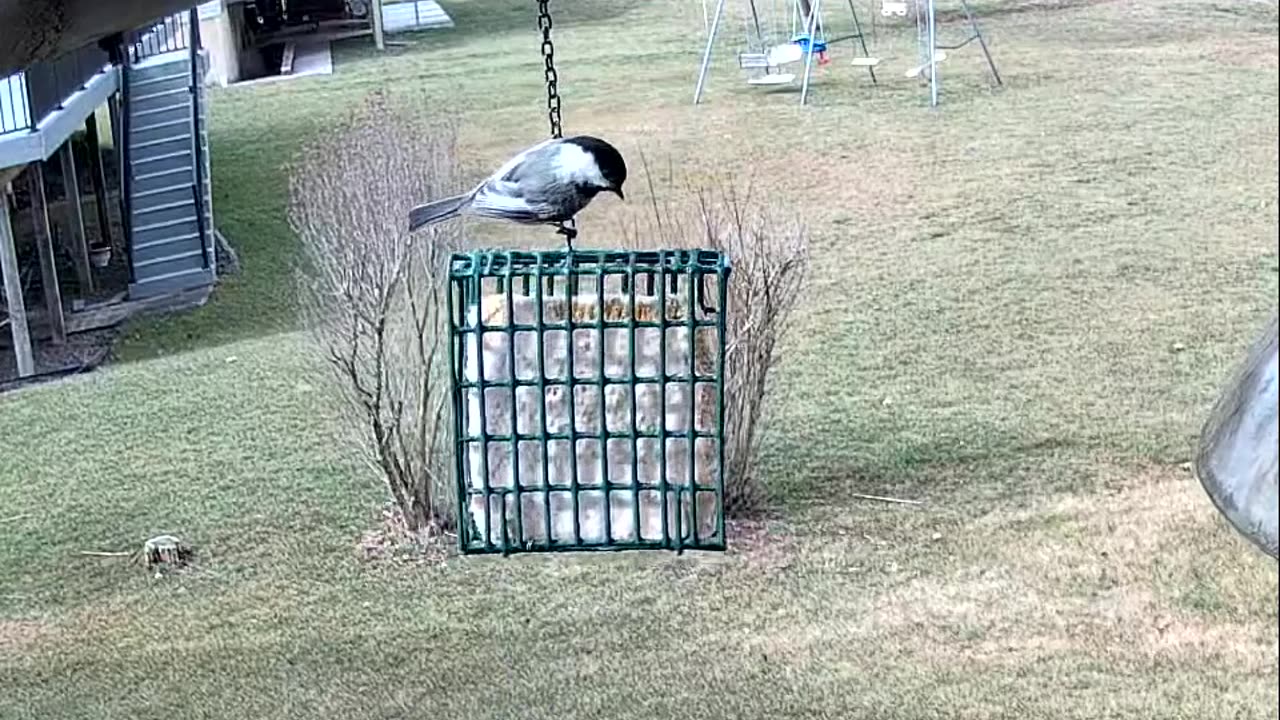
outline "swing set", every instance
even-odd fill
[[[782,0],[772,0],[772,12],[762,16],[756,0],[748,0],[749,13],[746,31],[748,42],[747,50],[738,54],[739,67],[753,72],[747,82],[754,86],[777,86],[794,84],[796,74],[786,69],[790,65],[804,61],[800,103],[806,105],[815,57],[819,66],[830,65],[829,50],[839,43],[849,42],[859,54],[852,58],[851,66],[866,68],[872,84],[877,84],[875,69],[881,59],[871,56],[853,0],[846,0],[852,23],[852,32],[836,37],[828,38],[822,12],[822,0],[786,0],[790,29],[785,41],[781,41],[779,30]],[[726,0],[717,0],[695,92],[695,105],[701,101],[714,43],[725,11]]]
[[[823,0],[772,0],[772,13],[762,13],[760,5],[766,0],[747,0],[746,29],[746,49],[737,54],[738,68],[748,71],[747,85],[776,87],[793,85],[798,75],[789,67],[803,61],[799,102],[802,106],[808,103],[815,56],[819,67],[831,64],[829,50],[839,42],[850,41],[855,52],[849,65],[866,69],[873,85],[878,85],[875,69],[882,61],[869,52],[864,31],[853,0],[846,0],[852,24],[852,32],[828,39],[822,11]],[[969,32],[963,40],[954,44],[943,44],[938,41],[935,6],[935,0],[880,0],[880,15],[887,17],[905,17],[914,4],[917,35],[918,63],[905,72],[907,78],[927,77],[930,82],[930,105],[937,106],[940,82],[937,64],[946,59],[948,50],[956,50],[976,40],[979,44],[996,86],[1003,84],[987,45],[967,0],[959,0],[967,21]],[[726,0],[717,0],[715,10],[707,19],[709,25],[694,95],[694,105],[701,103],[714,47],[725,12]],[[781,19],[784,3],[789,17],[789,33],[782,39],[777,27],[785,24]]]

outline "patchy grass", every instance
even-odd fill
[[[913,52],[910,29],[879,24],[875,52],[886,60],[878,89],[836,61],[815,85],[815,107],[799,110],[792,94],[748,91],[732,64],[740,21],[730,20],[704,107],[690,108],[701,18],[697,4],[584,1],[562,9],[556,29],[568,129],[615,138],[629,155],[669,156],[691,175],[738,174],[808,219],[818,264],[780,373],[764,463],[779,513],[720,555],[449,559],[443,566],[360,562],[356,544],[378,521],[382,489],[334,440],[335,416],[314,388],[287,288],[294,247],[284,222],[286,167],[303,143],[369,90],[385,86],[414,107],[462,113],[475,176],[544,132],[536,36],[527,2],[448,2],[460,29],[417,36],[412,47],[384,57],[346,45],[334,76],[213,93],[215,212],[246,266],[200,311],[134,326],[117,365],[101,373],[0,397],[0,534],[0,717],[485,718],[493,717],[1270,718],[1277,704],[1277,567],[1232,532],[1181,465],[1224,375],[1265,319],[1277,294],[1277,38],[1274,7],[1257,3],[986,3],[980,7],[1008,88],[990,93],[976,52],[965,49],[944,66],[944,108],[929,113],[922,88],[899,77]],[[191,540],[200,555],[196,569],[158,582],[123,560],[78,556],[80,550],[128,549],[163,531]],[[584,240],[603,245],[629,206],[603,199],[583,217]],[[924,498],[918,509],[852,501],[848,491]],[[491,242],[529,242],[529,234],[479,222],[471,227]]]

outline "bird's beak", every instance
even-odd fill
[[[619,187],[611,189],[620,199],[625,201],[625,197],[621,188]]]

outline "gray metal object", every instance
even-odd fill
[[[800,99],[800,104],[805,105],[807,101],[811,76],[814,52],[813,48],[817,41],[816,32],[821,11],[821,0],[813,0],[807,17],[806,36],[809,44],[804,53],[805,59],[804,73]]]
[[[952,44],[939,44],[938,38],[935,0],[916,0],[924,3],[924,20],[922,24],[919,3],[917,7],[916,17],[920,62],[918,69],[928,68],[930,85],[930,105],[935,108],[939,103],[940,83],[937,64],[945,58],[945,54],[940,55],[938,51],[957,50],[976,40],[979,44],[996,85],[1001,87],[1003,83],[987,44],[967,0],[959,0],[969,26],[969,34],[960,42]]]
[[[1280,316],[1273,315],[1268,328],[1254,344],[1215,405],[1203,429],[1195,462],[1196,475],[1216,507],[1238,531],[1272,557],[1276,559],[1280,544],[1278,521],[1280,494],[1277,471],[1279,442],[1277,410],[1278,334]]]
[[[719,26],[724,10],[725,0],[718,0],[712,21],[702,59],[695,91],[694,104],[697,105],[700,101],[704,89],[706,76],[710,65],[711,56]]]

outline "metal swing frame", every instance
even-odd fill
[[[930,106],[935,107],[939,104],[940,84],[938,65],[947,55],[938,51],[957,50],[976,40],[980,46],[996,86],[1003,86],[1002,80],[981,30],[967,0],[959,0],[971,32],[961,41],[953,44],[939,45],[936,16],[935,0],[917,0],[916,20],[918,47],[920,51],[920,64],[906,72],[908,78],[914,77],[927,70],[930,83]],[[925,5],[924,21],[922,24],[919,10],[921,1]]]
[[[803,53],[804,69],[799,104],[807,105],[812,74],[815,34],[821,26],[822,0],[811,0],[808,14],[801,13],[801,0],[791,0],[793,13],[799,13],[804,19],[805,36],[810,39]],[[705,87],[714,47],[724,13],[726,0],[717,0],[701,62],[693,100],[695,106],[701,102]],[[824,44],[829,47],[839,42],[856,40],[863,58],[872,59],[866,44],[865,35],[853,1],[847,0],[854,27],[854,33],[824,40]],[[754,0],[748,0],[758,39],[763,43],[758,14]],[[876,62],[864,63],[873,85],[879,84],[874,69]]]

